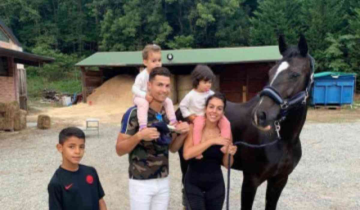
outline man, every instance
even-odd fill
[[[157,129],[150,126],[161,121],[165,122],[165,124],[169,124],[163,105],[170,92],[170,73],[168,69],[163,67],[157,67],[150,73],[148,85],[147,89],[149,94],[153,99],[149,104],[148,117],[148,124],[149,126],[139,131],[139,124],[137,114],[136,107],[131,108],[123,115],[121,131],[118,136],[116,147],[116,151],[119,156],[129,154],[129,178],[130,204],[132,210],[164,210],[168,209],[169,197],[169,166],[168,151],[175,152],[182,146],[189,130],[189,125],[185,122],[179,122],[176,128],[178,134],[172,134],[172,140],[170,144],[165,144],[158,140],[165,134],[160,134]]]

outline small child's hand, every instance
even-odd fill
[[[145,99],[150,103],[152,102],[153,98],[151,95],[147,94],[146,95]]]
[[[193,114],[188,117],[188,118],[191,123],[193,123],[193,122],[197,116],[194,114]]]

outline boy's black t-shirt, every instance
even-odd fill
[[[99,200],[105,195],[103,190],[97,173],[95,168],[83,165],[79,165],[79,169],[75,172],[68,171],[60,167],[56,171],[51,180],[48,186],[49,200],[49,209],[52,210],[99,210]]]

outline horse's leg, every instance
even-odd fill
[[[260,184],[258,180],[258,179],[253,176],[244,174],[244,178],[242,186],[241,199],[241,210],[251,210],[256,193],[257,189]]]
[[[268,180],[266,195],[266,206],[265,210],[276,210],[277,203],[281,194],[281,193],[284,188],[286,184],[288,179],[288,175],[285,176],[277,177],[272,178]]]
[[[183,145],[179,150],[178,152],[179,156],[181,169],[182,175],[182,184],[184,187],[184,181],[185,177],[189,162],[184,159],[183,156]],[[179,107],[175,113],[176,117],[178,121],[187,121],[182,115],[182,114]],[[182,188],[182,203],[184,207],[184,209],[186,209],[185,207],[187,202],[186,200],[185,191],[184,193],[184,188]]]
[[[178,152],[180,161],[180,165],[182,174],[182,185],[184,186],[184,181],[188,166],[189,162],[184,159],[183,156],[183,145],[179,150]],[[182,203],[185,208],[187,201],[186,203],[186,198],[184,190],[184,188],[182,190]]]
[[[182,183],[184,184],[185,175],[188,167],[188,161],[185,160],[183,156],[183,146],[179,149],[178,154],[179,154],[180,166],[182,174]]]

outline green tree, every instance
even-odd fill
[[[194,45],[194,39],[193,35],[186,36],[182,35],[178,36],[175,36],[173,40],[169,41],[167,45],[170,49],[185,49],[192,48]]]
[[[121,9],[112,10],[107,11],[101,24],[101,50],[136,50],[141,49],[145,44],[154,42],[161,45],[165,48],[173,48],[177,49],[184,48],[216,47],[223,46],[236,46],[248,44],[249,30],[249,24],[246,6],[242,6],[245,0],[226,0],[212,1],[208,0],[204,1],[181,0],[149,1],[145,2],[137,0],[138,1],[128,1],[121,7],[122,15],[117,15]],[[151,6],[153,8],[150,13],[147,8]]]
[[[247,15],[244,9],[240,5],[245,1],[241,0],[224,0],[220,1],[197,1],[196,8],[194,8],[189,15],[195,24],[193,24],[196,43],[196,47],[210,47],[247,45],[247,43],[249,32],[248,28],[249,28]]]
[[[326,40],[330,43],[329,47],[325,50],[324,54],[325,60],[324,69],[333,71],[348,72],[354,72],[360,75],[360,68],[359,70],[360,62],[360,7],[352,10],[349,20],[348,34],[343,34],[336,36],[329,34]],[[357,89],[360,89],[360,83],[357,79]]]
[[[299,34],[302,30],[302,24],[301,20],[302,14],[301,8],[302,4],[302,0],[264,0],[260,1],[257,9],[254,13],[254,17],[251,18],[250,21],[252,25],[250,31],[250,36],[251,38],[250,43],[253,45],[272,45],[277,44],[277,37],[281,34],[285,36],[287,41],[290,43],[296,43]]]
[[[115,16],[116,11],[109,10],[105,15],[101,28],[101,35],[102,39],[101,44],[101,50],[137,50],[142,49],[145,44],[150,43],[156,43],[163,46],[167,40],[167,36],[171,33],[172,29],[166,20],[164,14],[162,1],[127,0],[122,7],[123,15],[119,17]],[[153,8],[150,11],[149,8]]]
[[[325,51],[331,43],[331,38],[327,39],[327,37],[336,37],[342,33],[346,32],[346,23],[344,20],[345,17],[344,0],[319,0],[315,1],[309,0],[304,1],[303,11],[304,15],[303,17],[305,32],[306,37],[308,41],[310,52],[313,55],[317,62],[317,70],[322,71],[326,70],[327,65]]]
[[[93,9],[92,5],[95,0],[61,0],[34,0],[30,1],[24,0],[4,0],[0,5],[0,18],[4,20],[9,27],[13,29],[20,41],[25,47],[29,51],[39,43],[45,42],[54,48],[59,50],[64,53],[89,54],[97,50],[97,45],[99,33],[96,17],[93,14]]]

